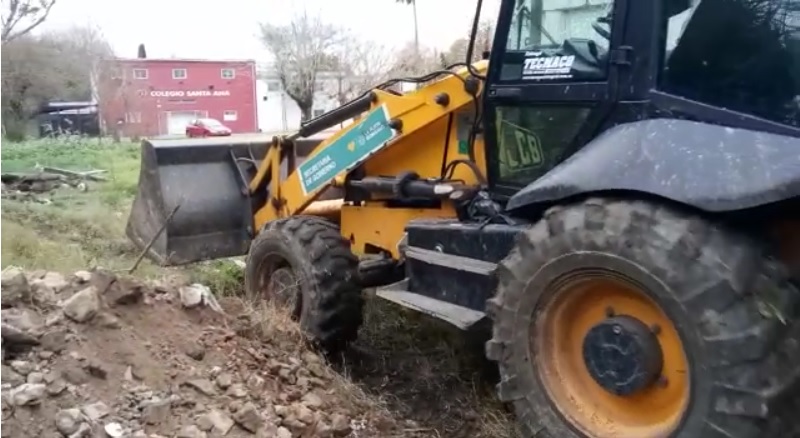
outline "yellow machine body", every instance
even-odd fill
[[[479,113],[477,98],[482,89],[468,90],[465,82],[469,75],[465,67],[404,94],[374,89],[369,111],[384,109],[387,117],[401,125],[394,138],[379,147],[355,167],[345,170],[326,183],[307,193],[303,190],[300,171],[294,168],[297,161],[311,160],[358,126],[358,119],[320,142],[307,155],[294,146],[287,154],[285,138],[276,137],[259,142],[240,143],[235,140],[194,139],[190,142],[147,140],[143,143],[140,185],[126,232],[140,246],[149,245],[149,257],[163,265],[176,265],[246,253],[249,243],[269,221],[298,214],[325,216],[338,223],[344,237],[350,240],[354,254],[381,252],[398,257],[397,245],[409,220],[424,218],[455,217],[454,206],[446,199],[433,208],[396,207],[381,199],[356,202],[345,201],[345,178],[357,167],[361,176],[396,176],[405,172],[414,172],[421,178],[439,178],[453,160],[472,160],[485,175],[484,141],[480,134],[469,137]],[[450,178],[471,186],[477,184],[475,173],[465,166],[454,167]],[[480,61],[473,66],[474,70],[487,72],[488,61]],[[339,193],[341,197],[322,196],[324,193]],[[190,179],[198,182],[194,187],[186,182]],[[294,139],[295,146],[303,140]]]

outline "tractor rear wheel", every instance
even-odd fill
[[[764,246],[746,236],[692,214],[641,201],[591,199],[582,203],[551,208],[542,220],[521,235],[516,247],[498,267],[498,292],[486,305],[493,322],[493,338],[486,344],[487,357],[498,362],[501,378],[498,388],[500,399],[511,403],[527,438],[720,438],[793,437],[797,431],[797,364],[800,359],[800,325],[796,321],[799,299],[779,263],[766,256]]]
[[[270,222],[252,242],[247,259],[245,273],[245,289],[250,299],[265,299],[286,308],[300,324],[303,330],[313,343],[328,353],[335,353],[355,339],[363,319],[363,300],[357,274],[358,259],[351,252],[349,242],[342,238],[336,225],[322,218],[311,216],[295,216]]]

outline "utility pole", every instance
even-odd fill
[[[420,55],[419,39],[418,20],[416,2],[416,0],[410,0],[413,10],[414,30],[415,52],[416,57],[419,59]]]

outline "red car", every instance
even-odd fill
[[[207,118],[200,119],[197,119],[191,122],[186,128],[186,135],[191,138],[192,137],[225,136],[231,135],[231,129],[222,124],[218,120]]]

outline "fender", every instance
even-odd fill
[[[508,201],[507,208],[510,212],[541,203],[547,203],[593,192],[620,190],[640,192],[655,195],[711,212],[723,212],[745,209],[788,199],[800,194],[800,139],[792,137],[677,119],[652,119],[615,126],[594,139],[578,152],[514,195]]]

